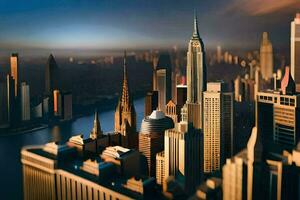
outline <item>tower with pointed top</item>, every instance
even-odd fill
[[[90,138],[95,139],[96,139],[102,136],[103,132],[102,132],[100,124],[98,115],[98,111],[96,109],[95,114],[94,123],[93,128],[90,134]]]
[[[121,145],[128,148],[137,148],[137,142],[136,121],[136,114],[135,110],[134,105],[131,98],[128,86],[127,68],[126,59],[126,51],[124,54],[123,74],[123,78],[122,95],[120,98],[116,108],[115,115],[115,131],[116,133],[120,133],[122,136],[122,140]]]
[[[195,128],[200,129],[202,128],[202,104],[203,92],[206,91],[206,81],[207,83],[206,73],[205,54],[203,41],[200,37],[198,29],[197,17],[195,13],[194,18],[194,28],[193,33],[188,45],[187,60],[187,71],[186,69],[187,77],[187,102],[186,100],[188,111],[188,121],[192,123]]]
[[[59,89],[58,86],[58,67],[54,57],[51,53],[50,55],[47,62],[45,70],[45,94],[47,95],[51,95],[54,89]]]

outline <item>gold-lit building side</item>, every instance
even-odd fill
[[[12,54],[12,56],[10,58],[11,75],[13,77],[15,85],[15,98],[18,94],[18,81],[19,83],[18,77],[19,79],[18,74],[18,54]]]
[[[156,154],[156,180],[157,184],[162,185],[163,185],[165,178],[165,161],[164,152],[161,152]]]

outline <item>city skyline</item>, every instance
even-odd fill
[[[24,2],[22,0],[15,3],[5,0],[0,3],[1,19],[0,23],[3,28],[0,34],[1,53],[18,50],[38,54],[40,50],[62,52],[60,51],[81,50],[114,50],[122,48],[133,49],[158,48],[169,48],[175,45],[180,48],[184,48],[193,29],[186,23],[193,18],[193,11],[197,9],[201,36],[206,42],[208,48],[220,45],[232,48],[250,48],[257,47],[261,32],[268,31],[275,47],[285,47],[289,39],[289,21],[293,19],[295,13],[300,7],[296,0],[289,0],[285,1],[273,0],[269,2],[257,3],[257,0],[243,1],[234,0],[224,1],[219,0],[203,2],[193,1],[187,2],[179,1],[175,4],[169,0],[162,2],[131,1],[124,3],[118,0],[112,1],[54,1],[45,1],[41,2],[33,0]],[[239,39],[239,43],[234,42]]]

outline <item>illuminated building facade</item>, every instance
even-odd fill
[[[10,58],[10,65],[11,75],[14,80],[15,86],[14,85],[15,93],[15,97],[19,96],[18,95],[19,81],[19,58],[17,53],[13,53]]]
[[[269,80],[272,78],[273,74],[273,51],[272,44],[269,39],[268,37],[268,33],[267,32],[263,32],[262,41],[261,40],[260,51],[260,69],[262,76],[263,79],[265,80]]]

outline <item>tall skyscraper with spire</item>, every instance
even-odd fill
[[[203,41],[200,37],[198,29],[197,17],[195,13],[194,20],[194,27],[193,34],[189,42],[187,56],[187,101],[186,100],[188,111],[188,121],[193,123],[193,126],[198,129],[202,129],[202,104],[203,92],[206,91],[206,81],[207,83],[206,73],[205,54]]]
[[[117,105],[115,113],[115,132],[120,133],[122,136],[122,146],[130,148],[137,148],[137,143],[136,120],[136,114],[134,106],[132,100],[132,98],[129,91],[128,84],[126,57],[126,52],[124,53],[123,76],[123,80],[122,95]]]
[[[260,68],[263,80],[269,80],[272,78],[273,74],[273,51],[272,44],[269,39],[268,37],[268,33],[267,32],[263,32],[263,35],[260,47]]]
[[[58,76],[57,70],[58,72],[58,67],[53,55],[51,54],[48,59],[45,70],[45,94],[48,95],[52,94],[53,90],[55,89],[59,89],[58,86],[58,78],[60,78],[56,76]]]

